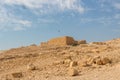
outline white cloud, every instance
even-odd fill
[[[15,7],[15,5],[18,5],[20,8],[20,6],[26,8],[30,10],[34,13],[36,13],[40,15],[41,14],[48,14],[53,13],[58,11],[58,12],[60,11],[61,12],[69,10],[78,12],[79,13],[84,13],[85,9],[82,5],[82,0],[35,0],[37,1],[33,0],[0,0],[0,24],[3,24],[0,26],[0,30],[14,30],[16,31],[21,30],[25,30],[25,29],[30,27],[32,26],[32,22],[23,18],[19,16],[16,16],[14,13],[14,9],[9,9],[5,7],[8,6]],[[37,22],[40,23],[52,23],[57,21],[54,20],[49,20],[41,19]]]
[[[89,23],[97,23],[108,26],[114,23],[114,22],[113,18],[109,17],[102,17],[98,18],[84,18],[79,21],[84,24]]]
[[[113,17],[116,19],[120,19],[120,14],[117,14]]]
[[[20,19],[15,16],[11,14],[8,14],[7,10],[3,8],[3,9],[0,10],[0,22],[1,26],[0,24],[0,30],[5,30],[3,31],[12,30],[16,30],[14,31],[19,30],[23,30],[29,27],[31,27],[32,23],[31,21]],[[19,26],[19,27],[18,28],[18,26]]]
[[[31,27],[32,23],[29,21],[24,20],[20,20],[13,18],[15,19],[9,18],[5,20],[8,20],[8,21],[4,21],[4,23],[1,23],[0,21],[0,24],[5,24],[0,26],[0,30],[8,31],[11,30],[16,31],[25,30],[30,27]],[[11,19],[11,20],[10,22],[9,19]]]
[[[120,9],[120,3],[115,3],[114,6],[116,9]]]
[[[33,9],[39,9],[41,11],[45,10],[43,11],[45,11],[49,9],[58,8],[60,10],[74,10],[80,12],[78,13],[83,13],[85,10],[83,6],[82,5],[81,6],[82,2],[81,0],[35,0],[37,1],[33,0],[4,0],[3,3],[9,5],[15,5],[13,4],[18,5],[22,5],[28,8]]]
[[[18,31],[25,30],[25,28],[20,26],[17,26],[13,28],[14,31]]]
[[[31,22],[26,20],[20,20],[16,22],[20,23],[19,24],[27,26],[31,26]]]
[[[8,31],[9,30],[16,30],[14,31],[18,30],[22,30],[27,28],[31,26],[32,24],[32,22],[24,19],[21,19],[16,16],[10,12],[9,12],[7,8],[5,8],[0,2],[0,22],[1,26],[0,24],[0,30]],[[18,27],[19,25],[19,29]]]
[[[55,23],[59,23],[59,22],[53,19],[39,19],[38,18],[37,23],[44,24],[50,24]]]

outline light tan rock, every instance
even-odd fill
[[[78,45],[82,44],[86,44],[87,43],[86,40],[81,40],[76,42],[78,42]]]
[[[87,63],[88,65],[92,65],[94,63],[94,59],[90,57],[90,58],[87,59]]]
[[[67,45],[73,45],[75,41],[72,37],[66,36],[62,37],[60,37],[52,39],[48,41],[48,45],[56,45],[60,46]]]
[[[57,65],[62,64],[65,62],[63,61],[56,61],[52,63],[54,64],[52,65]]]
[[[84,62],[80,62],[80,67],[87,67],[88,65],[86,61],[82,61]]]
[[[109,58],[108,58],[106,57],[102,59],[103,66],[104,65],[112,62],[111,61]]]
[[[74,76],[78,75],[78,71],[77,70],[73,68],[69,68],[68,71],[68,75],[73,76]]]
[[[101,59],[97,59],[96,62],[97,65],[103,65],[103,63]]]
[[[94,63],[98,65],[105,65],[112,62],[111,61],[109,58],[105,57],[105,58],[98,57],[94,59]]]
[[[89,43],[92,44],[101,45],[105,45],[107,43],[101,42],[91,42],[93,43]]]
[[[27,70],[36,70],[36,66],[32,65],[34,64],[30,64],[28,65],[27,66]]]
[[[78,66],[77,65],[77,61],[74,61],[70,62],[70,67]]]
[[[19,78],[23,77],[23,76],[22,72],[14,72],[16,73],[12,73],[13,78]]]
[[[71,56],[69,55],[64,55],[64,57],[62,58],[66,59],[70,59],[71,61]]]
[[[80,47],[88,47],[88,44],[80,44]]]
[[[70,59],[66,59],[65,61],[64,59],[64,64],[70,64],[71,60]]]

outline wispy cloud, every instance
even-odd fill
[[[82,0],[35,0],[37,1],[33,0],[4,0],[3,3],[9,5],[21,5],[27,7],[25,8],[33,9],[37,9],[41,11],[43,11],[50,10],[51,8],[51,10],[57,8],[57,10],[64,10],[62,11],[67,10],[72,10],[76,11],[80,13],[82,13],[86,10],[85,9],[82,5]]]
[[[0,30],[9,30],[7,29],[14,30],[25,30],[25,29],[30,27],[31,25],[32,27],[32,21],[30,21],[25,18],[24,17],[24,15],[20,15],[23,16],[23,17],[22,19],[19,15],[18,17],[14,12],[15,12],[15,9],[10,9],[6,8],[6,6],[13,7],[13,8],[17,6],[16,5],[20,7],[24,7],[24,8],[32,11],[33,13],[37,13],[39,17],[40,14],[44,14],[43,15],[52,13],[53,14],[58,11],[58,12],[62,12],[70,10],[70,11],[74,11],[81,14],[85,12],[85,7],[83,5],[82,0],[35,0],[37,1],[33,0],[0,0],[0,24],[4,24],[0,26]],[[42,23],[50,23],[57,22],[55,21],[51,20],[53,21],[43,19],[39,19],[39,21],[37,22]],[[37,14],[33,14],[35,15]]]
[[[39,19],[38,18],[37,23],[44,24],[50,24],[55,23],[59,23],[59,22],[53,19]]]
[[[102,17],[98,18],[83,18],[79,21],[84,24],[89,23],[98,23],[103,25],[110,26],[112,24],[114,24],[114,20],[112,19],[115,17]]]
[[[1,10],[0,8],[0,22],[1,26],[0,24],[0,30],[6,30],[4,31],[11,30],[16,30],[14,31],[18,30],[25,30],[25,28],[27,28],[31,26],[32,24],[32,22],[27,20],[20,19],[15,16],[14,15],[9,13],[9,15],[6,9],[2,8]],[[18,28],[19,25],[19,29]]]
[[[5,21],[2,23],[0,21],[0,25],[1,24],[4,24],[0,26],[0,30],[8,31],[11,30],[16,31],[25,30],[30,27],[31,27],[32,23],[30,21],[22,20],[21,20],[9,18],[7,20],[9,21]],[[11,21],[8,20],[11,19]]]
[[[8,31],[9,30],[16,30],[14,31],[19,30],[24,30],[32,25],[32,22],[28,20],[22,19],[19,18],[10,12],[9,12],[7,8],[4,8],[6,7],[2,4],[4,3],[0,3],[0,30]],[[19,29],[18,27],[19,25]]]
[[[120,3],[115,3],[114,6],[116,9],[120,9]]]

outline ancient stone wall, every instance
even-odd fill
[[[48,41],[48,45],[60,45],[58,46],[66,45],[70,45],[74,44],[75,41],[74,40],[72,37],[64,36],[66,37],[61,37],[52,39]]]
[[[66,36],[62,37],[54,38],[46,42],[42,42],[41,45],[42,46],[59,46],[72,45],[76,45],[87,44],[86,40],[75,41],[72,37]]]
[[[72,45],[76,42],[75,41],[72,37],[66,37],[66,45]]]
[[[40,46],[48,46],[48,43],[46,42],[41,42]]]
[[[87,43],[86,40],[81,40],[77,41],[78,46],[79,45],[82,44],[86,44]]]

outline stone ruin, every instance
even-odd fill
[[[56,46],[60,46],[73,45],[86,44],[86,40],[82,40],[78,41],[74,40],[74,38],[67,36],[62,37],[54,38],[46,42],[42,42],[41,45],[42,46],[54,46],[52,45]]]

